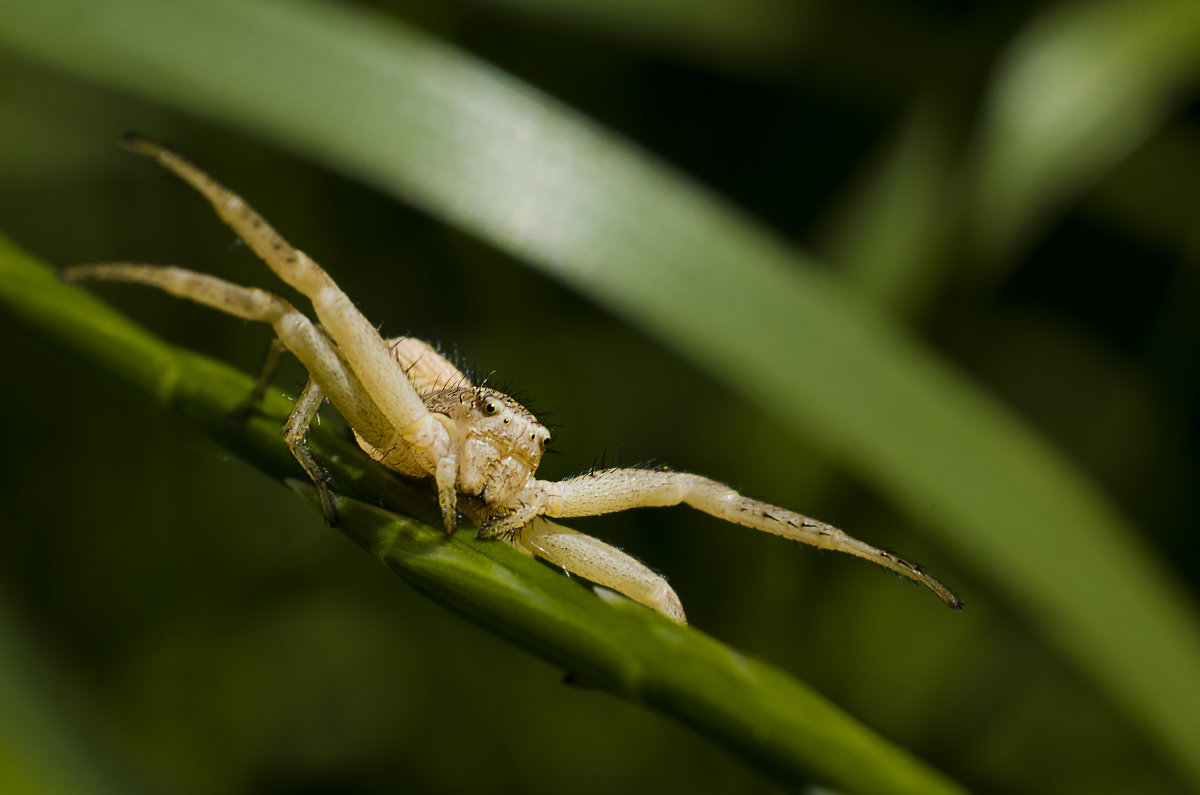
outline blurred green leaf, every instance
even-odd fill
[[[953,238],[957,192],[952,187],[952,164],[945,155],[954,148],[949,108],[942,101],[930,97],[921,101],[876,157],[867,174],[837,214],[826,243],[825,254],[853,280],[861,295],[902,318],[922,309],[945,279],[946,252]]]
[[[1128,155],[1181,106],[1200,81],[1200,3],[1165,0],[1074,2],[1053,6],[1021,33],[997,67],[977,146],[971,214],[972,242],[984,260],[996,264],[1006,261],[1053,212]]]
[[[1200,781],[1200,739],[1193,721],[1200,709],[1200,634],[1194,604],[1101,494],[1025,425],[811,262],[695,185],[505,74],[401,25],[330,3],[270,2],[111,0],[101,7],[78,0],[0,6],[0,42],[30,58],[258,134],[358,176],[544,269],[660,338],[793,432],[807,435],[878,488],[989,582],[1132,716],[1195,780]]]
[[[993,271],[1013,265],[1016,255],[1071,200],[1114,169],[1180,108],[1200,82],[1200,4],[1167,0],[1132,3],[1106,0],[1060,3],[1034,17],[991,68],[982,115],[968,143],[957,142],[948,86],[957,76],[943,77],[915,104],[905,124],[881,150],[837,220],[828,253],[875,300],[903,316],[920,310],[957,269],[974,265]],[[1157,211],[1144,208],[1137,215],[1152,216]]]
[[[610,605],[566,578],[501,543],[473,539],[467,531],[448,539],[436,523],[436,508],[430,491],[400,480],[328,433],[315,431],[311,441],[339,483],[361,492],[384,495],[389,504],[426,521],[391,513],[347,497],[340,502],[342,530],[416,588],[482,626],[512,640],[597,687],[672,715],[745,758],[782,784],[793,787],[817,778],[850,792],[893,793],[955,793],[958,787],[861,725],[810,690],[770,666],[735,651],[693,629],[668,620],[624,599]],[[169,410],[181,414],[258,467],[290,482],[316,502],[277,432],[290,406],[279,396],[242,428],[228,428],[224,419],[251,387],[248,379],[223,365],[165,345],[79,289],[59,284],[47,266],[37,263],[0,237],[0,303],[28,327],[70,353],[81,356]]]
[[[0,600],[0,791],[7,793],[128,793],[138,791],[115,774],[109,755],[112,751],[101,738],[98,725],[92,724],[77,704],[68,704],[69,682],[51,661],[38,653],[31,634],[5,602]]]

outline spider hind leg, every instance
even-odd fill
[[[595,538],[539,517],[513,533],[502,537],[524,554],[543,560],[572,574],[619,593],[679,623],[686,623],[686,617],[680,600],[664,578],[624,552]]]

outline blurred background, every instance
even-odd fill
[[[1200,338],[1200,63],[1195,17],[1147,30],[1121,19],[1119,3],[877,1],[720,3],[483,1],[346,3],[420,28],[539,88],[628,139],[774,229],[1018,413],[1119,507],[1194,604],[1200,573],[1196,346]],[[786,545],[681,509],[571,522],[636,555],[671,580],[696,627],[788,671],[977,793],[1183,792],[1188,783],[1140,729],[963,562],[917,531],[868,484],[594,301],[406,205],[254,138],[0,49],[0,220],[16,242],[52,264],[117,259],[177,264],[271,287],[269,276],[185,187],[114,145],[127,128],[167,140],[248,198],[271,222],[324,265],[385,333],[422,336],[521,395],[555,427],[555,450],[540,473],[556,480],[601,463],[660,463],[713,476],[755,496],[802,510],[925,565],[967,600],[962,614],[856,560]],[[0,760],[22,757],[13,791],[266,792],[771,792],[762,776],[673,721],[603,694],[561,686],[561,672],[424,599],[335,532],[294,495],[75,359],[67,358],[0,315],[5,365],[0,376],[0,702]],[[254,372],[269,342],[269,331],[139,289],[98,286],[94,291],[167,339]],[[1037,104],[1043,123],[1009,131],[1007,113]],[[1069,79],[1071,58],[1100,67],[1074,75],[1097,94],[1040,81]],[[295,395],[305,375],[290,362],[275,383]],[[1059,115],[1084,121],[1076,138],[1053,135]],[[1123,69],[1106,73],[1100,44]],[[1111,91],[1112,102],[1069,104]]]

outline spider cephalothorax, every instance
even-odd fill
[[[445,416],[451,421],[458,446],[459,468],[458,489],[464,494],[477,497],[486,505],[507,506],[522,491],[530,487],[550,434],[529,411],[511,397],[487,387],[459,388],[434,392],[423,396],[429,410]]]
[[[851,537],[835,527],[788,510],[745,497],[722,483],[696,475],[668,470],[602,469],[556,483],[535,478],[550,433],[522,404],[499,391],[474,384],[428,344],[412,338],[384,339],[319,265],[291,245],[239,197],[174,152],[132,134],[122,142],[131,150],[151,157],[194,187],[274,272],[312,302],[320,326],[277,295],[179,268],[123,263],[78,266],[64,270],[65,278],[94,278],[143,283],[239,317],[271,324],[281,344],[304,364],[311,378],[285,428],[285,440],[318,487],[326,518],[336,520],[336,504],[327,475],[305,446],[304,434],[326,398],[348,422],[362,448],[374,459],[402,475],[433,478],[446,531],[453,532],[461,510],[480,527],[481,536],[502,538],[520,550],[620,592],[681,622],[685,618],[678,598],[662,577],[610,545],[545,520],[601,514],[637,507],[687,504],[721,519],[792,540],[861,557],[928,587],[952,608],[962,607],[958,597],[916,565]]]

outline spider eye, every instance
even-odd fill
[[[493,415],[497,412],[498,408],[496,403],[492,401],[487,401],[484,406],[484,412],[489,415]]]

